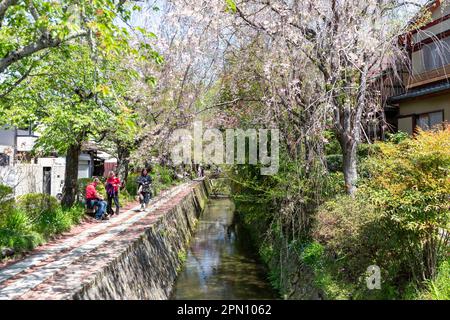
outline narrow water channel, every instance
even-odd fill
[[[197,227],[196,234],[187,253],[187,258],[184,266],[176,282],[174,291],[171,299],[198,299],[202,300],[213,299],[276,299],[277,296],[268,282],[263,266],[259,263],[247,237],[234,222],[234,203],[229,199],[211,199],[202,216]]]

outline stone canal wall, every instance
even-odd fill
[[[200,182],[196,182],[190,190],[172,199],[167,207],[163,209],[168,210],[149,226],[137,234],[134,238],[121,248],[117,257],[100,270],[79,288],[73,295],[72,299],[168,299],[171,294],[173,285],[183,262],[189,241],[193,235],[196,222],[207,202],[209,191],[209,182],[205,180]]]
[[[147,212],[140,212],[139,206],[121,210],[120,215],[114,216],[111,220],[102,222],[86,221],[60,237],[38,248],[25,257],[0,264],[0,300],[33,300],[37,299],[50,300],[85,299],[166,299],[170,297],[175,280],[185,258],[187,247],[192,236],[199,216],[205,207],[211,190],[208,180],[187,182],[170,188],[151,200]]]

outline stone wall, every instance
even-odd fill
[[[208,180],[196,182],[191,191],[184,195],[180,200],[176,200],[165,214],[160,216],[152,225],[145,229],[143,233],[127,244],[119,255],[94,275],[90,281],[84,284],[73,294],[72,299],[166,299],[170,298],[174,282],[181,267],[190,240],[194,233],[195,225],[200,214],[205,207],[210,189]]]
[[[270,238],[267,237],[268,231],[268,225],[264,220],[253,221],[249,223],[244,217],[247,212],[241,209],[236,215],[238,222],[250,236],[256,251],[260,253],[261,260],[265,262],[272,285],[278,292],[282,299],[291,300],[321,300],[323,295],[320,289],[317,288],[314,282],[314,272],[309,268],[300,262],[298,251],[287,243],[285,238],[280,237],[278,233],[272,233]],[[264,249],[261,245],[267,241],[272,254],[263,254]]]

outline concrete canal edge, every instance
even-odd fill
[[[122,299],[168,299],[171,295],[174,283],[184,261],[187,248],[190,240],[194,233],[196,223],[207,202],[210,191],[210,181],[206,179],[194,183],[190,190],[182,195],[181,199],[175,198],[165,213],[158,217],[156,221],[142,230],[142,232],[120,249],[120,253],[112,260],[85,281],[70,295],[65,298],[69,299],[94,300]]]

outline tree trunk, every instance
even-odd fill
[[[434,279],[436,274],[437,266],[437,245],[435,239],[435,234],[438,234],[438,230],[435,230],[432,226],[427,229],[427,238],[424,244],[423,249],[424,264],[425,268],[424,273],[425,275],[424,280]]]
[[[355,193],[356,189],[356,185],[358,177],[357,170],[357,144],[354,138],[349,137],[349,138],[342,137],[339,141],[342,149],[343,157],[343,170],[346,189],[347,193],[351,195]]]
[[[130,149],[126,147],[119,145],[117,145],[117,153],[118,157],[117,162],[117,173],[122,182],[126,182],[128,178],[129,169],[130,155]]]
[[[78,169],[79,160],[79,156],[81,152],[81,144],[73,144],[68,148],[66,158],[65,177],[65,181],[63,193],[63,197],[61,202],[62,206],[68,208],[72,207],[76,200],[77,191]]]

